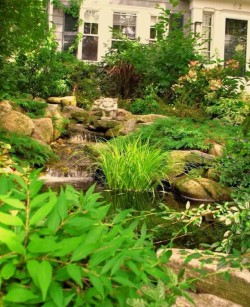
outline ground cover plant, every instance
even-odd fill
[[[148,141],[142,143],[140,136],[129,141],[122,137],[114,139],[98,150],[99,155],[97,159],[97,166],[103,171],[105,179],[104,180],[106,185],[110,188],[116,190],[153,191],[161,182],[166,176],[167,171],[169,168],[167,156],[161,149],[161,147],[151,146]]]
[[[7,144],[11,144],[10,154],[13,160],[19,163],[34,166],[42,166],[52,158],[56,158],[56,155],[52,151],[52,150],[49,146],[43,145],[34,139],[30,137],[9,132],[1,129],[0,132],[0,141]]]
[[[213,142],[224,144],[229,139],[236,135],[241,135],[241,127],[224,126],[219,120],[206,120],[187,118],[181,118],[172,116],[162,119],[156,120],[152,125],[144,126],[128,138],[135,138],[140,134],[142,142],[149,140],[150,145],[154,145],[160,143],[162,148],[165,150],[192,149],[199,149],[205,151],[209,149]]]
[[[86,193],[78,192],[69,186],[57,193],[50,190],[41,193],[43,182],[38,179],[38,171],[29,174],[24,172],[20,175],[1,175],[0,180],[0,247],[1,251],[0,268],[0,296],[4,306],[37,306],[43,303],[43,306],[60,307],[72,305],[77,306],[127,306],[135,306],[139,303],[145,306],[171,306],[175,301],[177,295],[186,295],[185,290],[189,287],[189,282],[183,278],[183,271],[178,277],[165,265],[171,255],[171,251],[164,252],[160,257],[156,256],[150,236],[147,234],[145,224],[138,228],[138,219],[126,223],[126,218],[131,218],[131,210],[120,211],[113,219],[107,219],[107,214],[110,206],[102,202],[99,194],[93,192],[94,186],[89,189]]]

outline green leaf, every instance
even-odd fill
[[[43,300],[45,300],[47,295],[47,292],[51,283],[52,279],[52,267],[49,261],[42,261],[40,264],[38,261],[34,260],[30,260],[27,264],[27,268],[30,275],[32,279],[35,284],[41,291]]]
[[[194,253],[190,255],[188,255],[185,259],[184,264],[188,264],[192,259],[198,259],[202,257],[202,254],[200,253]]]
[[[25,207],[24,203],[17,199],[11,198],[9,198],[3,195],[0,195],[0,200],[1,200],[5,203],[17,209],[25,209]]]
[[[82,278],[82,272],[81,274],[82,270],[81,267],[74,264],[70,264],[66,266],[67,270],[68,273],[71,278],[82,288],[83,286],[81,278]]]
[[[16,226],[23,226],[23,222],[22,221],[19,217],[11,215],[12,214],[8,214],[0,212],[0,223],[7,225]]]
[[[2,278],[7,280],[8,279],[13,276],[16,270],[16,266],[11,262],[7,263],[3,266],[3,267],[1,271],[1,276]]]
[[[56,203],[56,196],[53,194],[49,202],[40,208],[34,213],[29,222],[29,225],[35,225],[39,222],[43,220],[48,215],[55,205]]]
[[[101,279],[99,277],[95,276],[92,274],[91,276],[90,274],[90,278],[89,276],[91,282],[94,287],[102,297],[103,299],[104,295],[104,292],[103,283]]]
[[[129,279],[119,276],[114,277],[112,279],[118,283],[124,286],[133,287],[131,288],[136,288],[136,285],[132,283]]]
[[[6,301],[14,303],[22,303],[35,299],[39,298],[38,296],[34,294],[30,291],[25,288],[21,288],[22,287],[18,288],[12,289],[3,297],[4,301]]]
[[[49,294],[54,303],[57,307],[61,307],[66,306],[64,302],[63,290],[61,286],[57,283],[56,282],[52,282],[49,288]]]
[[[32,209],[40,205],[41,204],[45,203],[45,199],[46,201],[47,197],[48,199],[51,193],[49,192],[45,192],[47,193],[40,194],[33,198],[30,203],[30,206]]]
[[[79,237],[74,237],[61,240],[58,244],[58,248],[59,250],[55,252],[54,253],[53,255],[57,257],[62,257],[69,254],[76,249],[79,245],[84,239],[84,236],[77,236]]]
[[[132,210],[131,209],[128,209],[124,210],[117,214],[113,220],[113,224],[117,224],[124,220],[127,216]]]
[[[30,242],[27,248],[30,252],[35,253],[46,253],[54,251],[60,248],[56,242],[55,241],[56,238],[54,237],[48,237],[43,239],[41,238],[36,238]]]
[[[24,247],[21,244],[18,239],[17,235],[13,232],[9,230],[2,228],[0,228],[0,241],[6,244],[10,250],[19,254],[25,255],[26,252]]]

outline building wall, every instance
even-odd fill
[[[98,53],[97,60],[100,61],[111,45],[112,41],[112,34],[109,28],[113,26],[113,12],[129,13],[133,13],[137,15],[136,28],[136,37],[139,38],[142,43],[149,43],[150,33],[150,28],[151,16],[160,16],[161,10],[155,8],[157,3],[162,9],[171,9],[171,5],[168,0],[115,0],[85,0],[80,12],[80,19],[84,20],[84,12],[87,10],[95,10],[99,12],[98,46]],[[62,50],[63,46],[64,16],[64,11],[54,8],[53,13],[53,21],[55,29],[55,35],[59,45],[59,50]],[[190,18],[189,5],[187,1],[181,0],[178,6],[173,11],[180,11],[184,12],[184,22],[187,22]],[[80,60],[82,56],[82,43],[80,42],[78,47],[77,56]],[[83,33],[83,24],[79,26],[78,32]],[[66,5],[69,1],[65,0],[64,2]]]
[[[225,33],[226,19],[230,19],[243,20],[247,21],[247,34],[246,57],[250,61],[250,0],[245,0],[180,0],[178,7],[174,8],[174,11],[180,11],[184,12],[184,23],[191,19],[193,30],[202,34],[202,26],[204,13],[210,13],[212,17],[210,50],[211,56],[216,54],[219,58],[224,59]],[[87,10],[95,10],[99,12],[98,48],[98,53],[97,60],[100,61],[111,45],[112,41],[112,35],[110,29],[113,25],[113,12],[135,13],[137,17],[136,30],[136,36],[143,43],[149,43],[151,16],[159,16],[160,10],[155,8],[156,3],[159,3],[160,7],[164,9],[171,9],[171,5],[168,0],[85,0],[81,9],[80,18],[84,21],[84,12]],[[55,32],[56,38],[59,44],[59,49],[62,50],[63,46],[64,16],[64,12],[54,8],[53,13],[53,22],[55,26]],[[82,43],[80,42],[78,47],[77,56],[80,60],[82,57]],[[83,34],[83,24],[79,26],[79,32]],[[67,4],[70,1],[64,0],[63,2]]]
[[[250,0],[223,0],[219,1],[209,0],[191,0],[190,2],[191,20],[193,24],[198,23],[203,21],[203,16],[204,12],[210,12],[213,17],[212,21],[211,46],[211,55],[217,55],[219,58],[224,59],[225,35],[226,19],[244,20],[248,22],[247,29],[247,35],[246,58],[248,62],[250,59]],[[201,28],[198,30],[201,31]]]

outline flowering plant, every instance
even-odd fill
[[[187,74],[178,78],[178,83],[172,86],[172,88],[176,96],[176,103],[188,106],[204,106],[211,105],[221,97],[230,98],[235,98],[239,96],[243,88],[239,84],[239,78],[234,77],[235,73],[239,66],[239,62],[235,60],[229,60],[223,65],[218,61],[208,67],[198,61],[191,61],[189,64],[189,70]]]

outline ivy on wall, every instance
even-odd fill
[[[83,0],[69,0],[67,5],[61,2],[63,1],[59,0],[52,0],[52,5],[53,3],[54,7],[62,10],[66,13],[70,15],[75,18],[79,18],[80,8],[83,2]]]
[[[77,27],[78,26],[84,21],[79,18],[80,13],[80,9],[82,4],[84,0],[69,0],[66,4],[61,2],[63,1],[61,0],[52,0],[52,5],[53,3],[54,7],[61,10],[65,13],[70,15],[74,18],[78,19]],[[72,52],[78,48],[78,45],[79,43],[82,39],[82,33],[78,33],[75,38],[74,42],[70,48],[69,49],[70,52]]]

